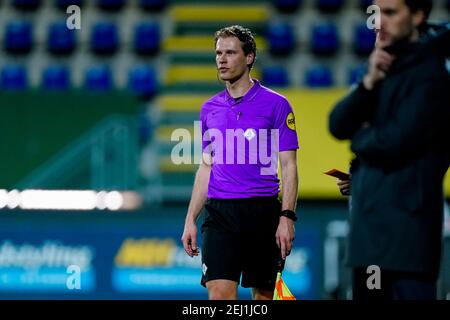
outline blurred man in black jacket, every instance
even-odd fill
[[[347,262],[353,269],[353,299],[436,299],[436,283],[439,272],[441,253],[443,202],[442,182],[450,161],[450,75],[445,65],[450,43],[450,33],[448,29],[438,30],[431,36],[420,37],[427,25],[426,21],[431,10],[431,0],[377,0],[373,2],[381,8],[381,25],[377,35],[376,47],[370,56],[368,70],[358,87],[337,104],[330,115],[329,124],[330,131],[337,139],[351,139],[351,150],[358,156],[358,166],[352,170],[351,194],[352,202]],[[369,275],[366,268],[376,264],[381,270],[381,289],[368,289],[367,282]]]

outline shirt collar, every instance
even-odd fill
[[[259,81],[255,79],[252,78],[252,79],[254,83],[253,85],[242,98],[243,101],[251,101],[256,95],[261,86]],[[234,102],[234,98],[230,95],[227,89],[225,89],[224,92],[224,98],[225,102],[230,102],[230,101]]]

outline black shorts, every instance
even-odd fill
[[[221,279],[236,281],[239,285],[242,273],[242,286],[246,288],[251,287],[266,290],[274,290],[278,261],[280,257],[280,250],[277,245],[275,236],[279,221],[279,215],[281,211],[281,204],[277,197],[257,197],[242,199],[208,199],[203,210],[203,223],[201,228],[202,236],[202,274],[201,285],[206,286],[207,281]]]

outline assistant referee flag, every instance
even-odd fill
[[[281,275],[284,268],[285,260],[281,259],[280,260],[278,266],[278,270],[277,275],[274,292],[273,299],[274,300],[296,300],[296,299],[290,291],[284,282]]]

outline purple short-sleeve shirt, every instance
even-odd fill
[[[298,140],[295,125],[295,120],[292,108],[285,97],[261,85],[257,80],[253,79],[254,84],[248,92],[240,99],[235,99],[225,90],[212,97],[203,104],[200,114],[202,129],[202,142],[203,152],[211,154],[213,159],[207,197],[224,199],[245,198],[277,195],[279,191],[279,181],[277,173],[278,163],[278,152],[298,149]]]

